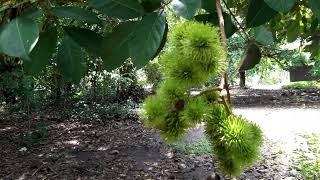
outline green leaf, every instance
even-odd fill
[[[57,56],[57,60],[58,68],[61,73],[66,80],[71,81],[78,84],[85,73],[86,69],[86,66],[84,61],[84,57],[85,55],[81,48],[76,42],[72,40],[73,39],[66,34],[65,34],[60,47],[59,48]]]
[[[163,0],[142,0],[141,4],[146,12],[148,13],[152,12],[157,9],[161,7],[161,1]]]
[[[56,7],[51,9],[51,12],[56,16],[62,18],[69,18],[75,20],[83,21],[92,24],[100,24],[101,22],[100,20],[95,13],[92,12],[79,7],[73,6],[65,6],[63,7]]]
[[[0,35],[0,52],[2,52],[5,54],[10,56],[23,58],[29,60],[30,60],[29,54],[37,43],[39,35],[39,31],[38,26],[33,20],[26,18],[18,17],[7,24],[3,26]]]
[[[41,9],[33,8],[31,10],[23,14],[23,17],[28,18],[33,20],[37,20],[38,19],[44,15],[44,13]]]
[[[31,61],[24,61],[24,69],[26,73],[31,75],[35,75],[41,71],[49,62],[52,57],[54,52],[55,52],[57,43],[57,33],[56,29],[53,29],[48,31],[40,33],[39,40],[37,44],[30,54],[30,57]]]
[[[202,9],[203,9],[210,13],[214,13],[216,12],[216,8],[215,1],[213,0],[201,0],[201,5]]]
[[[88,52],[96,55],[100,55],[102,39],[102,36],[95,32],[90,30],[76,27],[64,27],[64,30],[67,35],[71,38],[79,45],[84,48]]]
[[[129,58],[129,54],[128,41],[130,40],[131,36],[132,33],[135,28],[137,22],[129,21],[116,26],[113,32],[104,38],[102,44],[102,58],[106,69],[110,71],[118,67],[128,58]]]
[[[165,18],[157,13],[153,13],[149,15],[144,17],[143,17],[141,21],[131,21],[123,23],[116,27],[113,32],[106,37],[103,42],[102,49],[103,54],[102,58],[107,69],[107,70],[111,70],[120,66],[124,61],[130,57],[135,64],[139,67],[145,65],[148,61],[152,59],[156,53],[157,53],[165,34],[166,24]]]
[[[273,18],[277,13],[276,11],[271,8],[262,0],[251,0],[249,6],[248,12],[246,17],[246,21],[247,27],[256,27],[264,24]]]
[[[153,58],[150,59],[153,59],[159,55],[159,54],[165,46],[166,42],[167,42],[167,38],[169,30],[169,27],[167,22],[166,24],[164,34],[162,40],[160,44],[160,46],[157,51],[154,55]]]
[[[310,57],[311,59],[314,58],[319,58],[320,54],[320,40],[313,40],[311,44],[307,45],[304,49],[306,51],[311,53]]]
[[[115,17],[115,18],[128,19],[139,17],[143,15],[144,14],[144,10],[137,0],[91,0],[88,2],[90,6],[97,9],[108,16]]]
[[[317,17],[319,20],[320,18],[320,1],[318,0],[309,0],[309,4],[310,8]]]
[[[195,20],[205,23],[210,23],[214,25],[215,26],[219,26],[219,19],[217,15],[217,13],[211,13],[209,14],[203,14],[197,15],[195,16]],[[229,14],[225,13],[223,13],[224,18],[225,30],[227,38],[231,37],[237,30],[236,26],[234,24],[231,19],[231,16]]]
[[[137,25],[134,31],[133,37],[132,38],[129,42],[129,50],[130,58],[131,56],[133,62],[137,67],[141,67],[145,65],[148,61],[152,59],[153,57],[157,52],[161,44],[162,40],[164,36],[166,26],[166,22],[165,18],[157,13],[153,13],[149,15],[142,18],[142,19]]]
[[[269,45],[273,44],[274,40],[272,32],[271,32],[264,26],[260,26],[255,28],[254,29],[254,33],[256,41],[263,45]]]
[[[276,11],[280,12],[285,13],[291,10],[294,5],[296,2],[296,0],[264,0],[267,5]]]
[[[197,11],[201,6],[201,1],[199,0],[173,0],[172,2],[172,6],[175,14],[178,16],[180,16],[187,19],[191,19],[196,13]]]
[[[295,41],[299,36],[301,31],[300,30],[300,22],[299,20],[295,20],[294,22],[293,20],[288,28],[288,30],[286,34],[287,34],[287,41],[290,43]]]

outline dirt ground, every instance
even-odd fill
[[[163,142],[156,131],[144,128],[137,118],[122,120],[115,120],[104,124],[87,121],[81,121],[70,119],[61,119],[58,112],[51,113],[41,117],[37,114],[26,115],[0,113],[0,142],[2,150],[0,154],[0,179],[202,179],[215,170],[214,159],[210,156],[204,156],[186,155],[176,151],[173,146],[168,145]],[[319,91],[315,90],[304,91],[282,90],[233,90],[233,102],[236,108],[235,112],[242,114],[268,114],[268,108],[282,108],[286,109],[295,107],[297,109],[306,108],[317,110],[320,104]],[[245,172],[240,179],[296,179],[282,162],[279,154],[280,150],[270,139],[263,147],[263,157],[255,166]],[[48,132],[41,143],[30,147],[19,146],[18,140],[22,133],[35,126],[40,120],[48,126]],[[266,119],[260,119],[262,123],[270,124],[277,126],[277,120],[267,123],[268,115]],[[254,110],[252,107],[265,109],[265,111]]]

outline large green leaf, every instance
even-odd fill
[[[153,13],[144,17],[139,21],[131,21],[123,23],[116,27],[113,32],[106,37],[103,42],[102,49],[103,54],[102,57],[104,61],[105,65],[108,70],[111,70],[121,65],[126,59],[130,57],[135,64],[139,67],[143,66],[156,55],[160,47],[165,34],[166,24],[165,18],[157,13]]]
[[[271,8],[262,0],[250,0],[250,2],[247,15],[246,18],[246,23],[247,27],[256,27],[264,24],[273,18],[277,13],[276,11]]]
[[[144,14],[144,10],[142,6],[142,5],[139,4],[138,0],[89,0],[89,6],[93,7],[99,10],[108,16],[124,19],[126,19],[135,18],[143,15]]]
[[[79,7],[73,6],[65,6],[63,7],[56,7],[51,9],[51,12],[56,16],[62,18],[68,18],[72,19],[86,22],[92,24],[99,24],[100,22],[100,20],[95,13],[92,12]]]
[[[38,41],[39,33],[38,25],[32,20],[28,18],[18,17],[7,24],[3,26],[0,35],[0,52],[10,56],[23,58],[29,60],[30,60],[29,54],[32,50]]]
[[[39,40],[37,44],[30,54],[30,61],[24,61],[24,69],[26,73],[31,75],[35,75],[41,71],[49,62],[52,57],[54,52],[55,52],[57,43],[57,33],[56,29],[53,29],[48,31],[40,33]]]
[[[102,58],[105,66],[108,71],[112,70],[118,67],[128,58],[129,58],[129,50],[128,41],[129,41],[137,23],[132,21],[128,21],[119,25],[114,29],[112,33],[105,37],[102,43]]]
[[[219,26],[219,19],[217,13],[211,13],[209,14],[203,14],[197,15],[195,16],[195,20],[206,23],[210,23],[216,26]],[[229,14],[225,13],[223,13],[225,28],[225,30],[227,38],[231,37],[237,30],[236,26],[234,24],[231,19],[231,16]]]
[[[294,5],[296,2],[296,0],[264,0],[267,5],[276,11],[285,13],[291,10]]]
[[[157,9],[161,7],[161,1],[163,0],[142,0],[141,3],[141,4],[144,8],[145,11],[149,13],[152,12]]]
[[[310,8],[317,17],[319,20],[320,18],[320,1],[318,0],[309,0],[309,4]]]
[[[254,28],[254,32],[255,38],[256,41],[263,45],[269,45],[273,44],[274,40],[272,32],[271,32],[264,26],[261,26]]]
[[[206,11],[210,13],[214,13],[216,12],[216,8],[215,1],[213,0],[201,0],[201,7],[206,10]]]
[[[64,30],[66,34],[70,37],[78,44],[82,47],[86,49],[87,52],[97,55],[100,55],[101,50],[102,36],[95,32],[90,30],[76,27],[64,27]]]
[[[169,27],[167,22],[166,24],[164,33],[160,46],[157,51],[152,58],[153,59],[159,55],[159,54],[165,46],[167,41],[168,31],[169,33]]]
[[[166,22],[165,18],[157,13],[153,13],[149,15],[142,18],[142,20],[138,23],[136,27],[132,38],[129,42],[129,54],[132,59],[133,62],[136,66],[141,67],[148,63],[147,62],[153,58],[153,57],[157,52],[161,44],[162,40],[163,39],[166,27]]]
[[[86,66],[84,61],[84,57],[85,55],[80,46],[70,37],[66,34],[65,34],[60,47],[59,48],[57,56],[57,60],[58,68],[61,73],[66,80],[76,83],[80,82],[81,79],[85,73],[86,69]]]
[[[172,6],[175,13],[177,15],[187,19],[191,19],[195,14],[197,11],[201,6],[201,1],[199,0],[173,0],[172,2]]]
[[[34,20],[36,20],[43,16],[44,14],[43,10],[35,8],[33,8],[27,12],[23,14],[23,17],[28,18]]]

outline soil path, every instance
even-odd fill
[[[191,179],[202,179],[216,169],[211,156],[204,156],[186,155],[176,151],[173,146],[165,144],[156,131],[144,128],[142,124],[135,118],[120,120],[109,121],[104,124],[84,120],[59,118],[61,112],[53,111],[57,114],[42,116],[35,115],[28,116],[17,114],[0,114],[0,142],[2,150],[0,152],[0,179]],[[255,166],[243,173],[240,179],[297,179],[289,170],[280,153],[282,143],[276,143],[272,141],[282,140],[286,142],[292,142],[292,132],[298,130],[319,131],[318,117],[320,117],[318,110],[320,100],[318,91],[305,92],[301,91],[234,90],[235,112],[241,114],[260,125],[264,129],[267,140],[263,148],[263,157]],[[35,127],[38,122],[45,122],[48,127],[48,132],[41,143],[24,148],[19,145],[19,138],[31,127]],[[191,132],[186,138],[192,141],[203,136],[203,130],[199,127]]]

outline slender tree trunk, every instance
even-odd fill
[[[240,79],[240,85],[239,83],[240,87],[241,88],[245,88],[246,82],[246,80],[245,71],[239,71]]]

